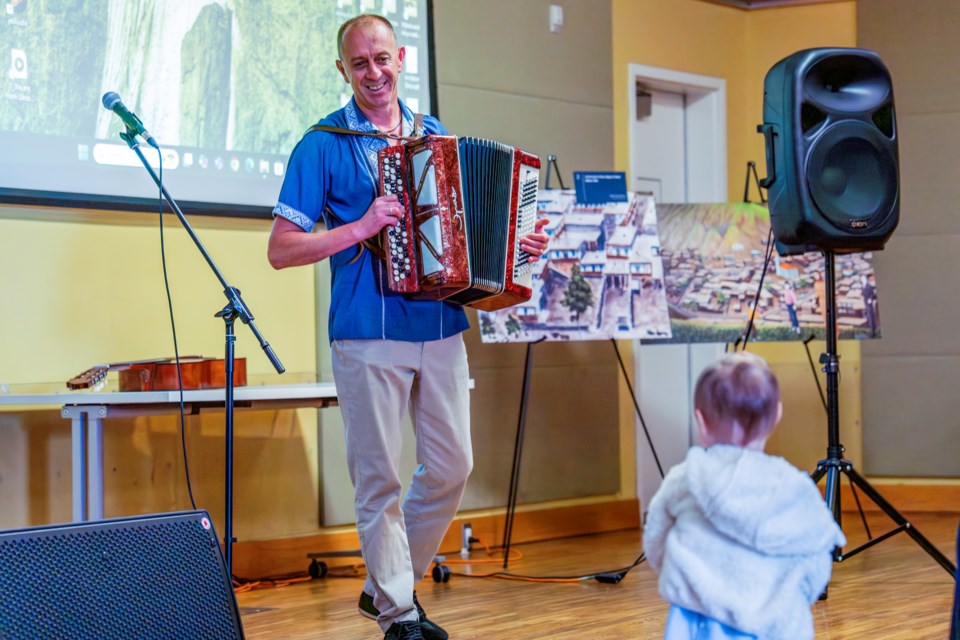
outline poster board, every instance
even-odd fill
[[[655,203],[651,194],[628,193],[627,202],[590,205],[578,205],[574,190],[541,190],[538,194],[538,216],[550,220],[544,231],[550,236],[547,253],[534,265],[533,294],[529,301],[500,311],[479,313],[481,340],[487,343],[576,340],[631,339],[663,340],[670,337],[671,328],[666,299]]]
[[[686,343],[711,342],[734,342],[743,338],[760,282],[768,243],[771,239],[769,211],[765,206],[748,203],[721,203],[717,204],[660,204],[657,208],[665,284],[671,322],[671,342]],[[802,339],[812,334],[822,338],[824,334],[824,257],[818,252],[780,258],[775,250],[762,284],[750,341],[777,341]],[[871,252],[836,255],[836,304],[838,333],[841,339],[872,339],[881,336],[877,288]]]

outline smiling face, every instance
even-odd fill
[[[336,64],[343,77],[352,87],[358,106],[369,116],[373,114],[385,116],[392,115],[394,109],[397,105],[397,79],[401,69],[405,51],[403,47],[398,47],[392,30],[378,19],[353,25],[347,29],[343,35],[341,47],[341,58]]]

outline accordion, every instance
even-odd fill
[[[390,290],[421,299],[440,299],[489,311],[501,309],[530,299],[532,292],[532,265],[528,262],[529,254],[520,249],[520,239],[534,230],[540,159],[503,143],[467,137],[428,135],[403,144],[382,149],[378,155],[380,195],[397,195],[403,212],[398,225],[385,227],[381,235]]]

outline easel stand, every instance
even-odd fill
[[[519,477],[525,433],[526,419],[528,405],[530,381],[532,368],[532,345],[543,341],[547,338],[542,338],[535,342],[528,342],[526,346],[525,364],[521,396],[521,401],[513,457],[503,540],[504,556],[503,569],[508,568],[510,547],[519,485]]]
[[[508,496],[503,542],[504,556],[503,568],[507,570],[519,485],[519,477],[525,432],[532,364],[532,345],[545,341],[544,337],[526,344],[525,365],[521,396],[521,400]],[[610,341],[615,351],[619,364],[633,401],[636,412],[639,418],[652,454],[658,468],[661,478],[665,475],[641,412],[638,401],[615,339],[611,338]],[[550,189],[551,172],[555,172],[561,189],[565,189],[557,163],[556,155],[548,155],[545,185],[545,189]]]
[[[531,374],[532,370],[532,346],[543,341],[547,338],[542,338],[536,341],[527,343],[526,350],[524,375],[523,379],[520,408],[513,459],[503,541],[504,557],[503,569],[507,569],[509,562],[509,552],[515,515],[523,446],[524,440]],[[660,475],[664,478],[664,472],[647,427],[641,413],[638,401],[615,339],[611,338],[610,341],[616,354],[618,362],[631,395],[635,409]]]
[[[816,469],[811,475],[816,483],[826,475],[826,502],[842,529],[842,516],[839,475],[846,475],[854,487],[861,490],[897,524],[896,528],[846,553],[839,548],[835,549],[833,555],[835,562],[843,561],[896,534],[904,531],[952,576],[956,574],[955,566],[874,488],[869,482],[854,469],[852,462],[842,457],[845,448],[839,443],[839,358],[837,354],[836,315],[835,297],[836,283],[834,254],[824,250],[825,271],[826,352],[821,354],[820,362],[826,375],[826,385],[828,428],[827,458],[819,462]]]
[[[233,510],[233,458],[235,341],[234,324],[237,319],[248,325],[277,372],[282,374],[285,370],[273,350],[254,324],[254,317],[242,299],[239,290],[230,286],[205,248],[175,201],[145,158],[136,139],[135,132],[128,130],[119,135],[137,155],[170,206],[219,281],[229,304],[214,315],[223,319],[225,326],[225,497],[224,551],[227,570],[232,579],[232,545],[235,541],[232,530]]]

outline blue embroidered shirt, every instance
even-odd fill
[[[339,134],[317,131],[306,136],[293,151],[274,213],[292,222],[308,232],[322,219],[327,229],[360,219],[377,196],[378,184],[377,151],[388,143],[382,138]],[[464,331],[469,325],[462,307],[440,301],[413,300],[388,290],[386,267],[381,259],[365,249],[354,262],[359,247],[353,246],[330,257],[332,281],[329,321],[329,340],[354,339],[386,339],[416,342],[442,339]],[[321,120],[320,124],[371,132],[377,131],[352,99],[346,106]],[[446,130],[438,120],[430,116],[424,116],[425,133],[446,134]],[[400,101],[406,131],[412,131],[413,113]],[[335,219],[330,219],[328,209],[334,214]]]

